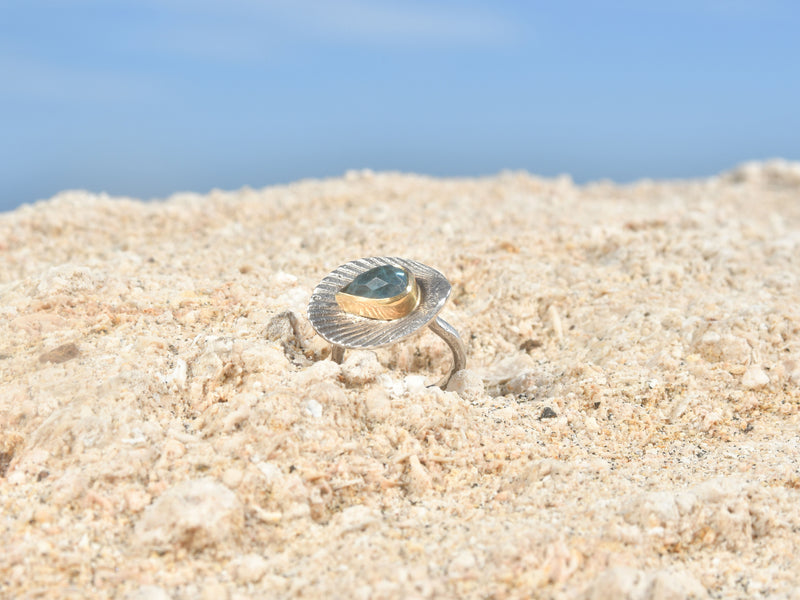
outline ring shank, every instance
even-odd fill
[[[455,328],[438,316],[429,323],[429,328],[445,342],[451,350],[453,354],[453,365],[449,373],[436,384],[440,388],[445,389],[453,375],[466,367],[466,350],[463,342]],[[331,359],[338,363],[343,363],[345,347],[336,344],[332,344],[331,355]]]
[[[428,325],[430,329],[445,341],[450,348],[453,354],[453,365],[449,373],[436,384],[441,388],[445,389],[453,375],[466,367],[466,350],[464,344],[455,328],[438,316]]]

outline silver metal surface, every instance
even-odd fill
[[[427,325],[447,343],[453,352],[454,364],[449,374],[436,385],[445,387],[451,376],[466,366],[466,353],[462,342],[455,329],[437,316],[445,304],[451,292],[451,285],[440,272],[419,262],[397,257],[371,257],[353,261],[340,266],[321,281],[312,294],[308,309],[309,320],[319,335],[332,344],[331,358],[337,362],[343,361],[344,349],[362,349],[380,347],[398,342],[416,333]],[[406,316],[389,321],[384,321],[366,318],[344,312],[336,302],[335,295],[363,272],[382,265],[400,266],[412,272],[419,286],[420,300],[416,309]]]
[[[452,368],[448,374],[436,384],[444,390],[451,378],[455,373],[466,367],[466,354],[465,347],[457,331],[448,323],[439,317],[436,317],[429,325],[430,329],[444,340],[450,348],[453,354],[454,363]]]

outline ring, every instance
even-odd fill
[[[435,385],[444,389],[452,376],[466,367],[466,351],[460,336],[454,328],[438,316],[451,292],[451,284],[439,271],[415,261],[396,257],[371,257],[352,261],[340,266],[324,278],[313,291],[308,308],[308,317],[315,331],[332,345],[331,358],[338,363],[342,362],[345,349],[366,349],[389,345],[400,341],[416,333],[426,326],[443,339],[453,353],[453,365],[449,373]]]

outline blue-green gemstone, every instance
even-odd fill
[[[341,291],[347,294],[372,299],[382,299],[391,298],[403,294],[406,290],[409,283],[408,274],[403,268],[389,265],[383,265],[369,270],[359,275]]]

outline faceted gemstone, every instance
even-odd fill
[[[382,299],[395,297],[405,292],[409,283],[408,274],[403,268],[390,265],[383,265],[369,270],[359,275],[341,291],[347,294],[372,299]]]

